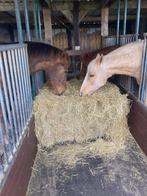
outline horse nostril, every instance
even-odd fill
[[[80,92],[80,96],[84,95],[82,94],[84,93]]]

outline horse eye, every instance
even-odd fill
[[[89,77],[94,77],[94,74],[90,74]]]

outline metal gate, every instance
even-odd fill
[[[136,41],[136,34],[127,34],[125,35],[120,35],[119,40],[119,44],[122,45],[128,44],[128,43]]]
[[[15,157],[15,155],[22,139],[26,133],[26,128],[28,124],[30,118],[32,114],[32,98],[30,80],[29,68],[28,64],[27,45],[23,44],[19,45],[20,44],[8,45],[0,46],[0,184],[4,178],[6,172],[9,168]]]
[[[138,99],[147,106],[147,35],[145,32],[144,37],[144,47],[142,59],[142,66],[141,75],[141,79],[139,89]]]

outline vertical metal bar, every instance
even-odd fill
[[[25,124],[24,112],[25,114],[24,104],[23,91],[22,86],[21,75],[19,58],[18,49],[15,49],[15,54],[16,62],[16,66],[18,81],[18,83],[20,95],[21,108],[22,114],[22,123],[23,127],[22,125],[21,135],[24,128]]]
[[[27,119],[29,119],[30,115],[30,109],[29,111],[30,104],[30,100],[29,95],[30,97],[29,90],[29,86],[28,79],[27,68],[28,64],[27,66],[27,60],[25,56],[25,47],[23,47],[22,50],[22,54],[24,61],[24,71],[26,83],[26,88],[27,98],[26,102],[27,100]]]
[[[124,17],[123,30],[123,35],[127,34],[126,33],[126,29],[127,15],[127,0],[124,0]]]
[[[31,85],[30,76],[29,69],[29,65],[27,51],[27,47],[24,48],[25,54],[24,52],[26,61],[27,67],[26,65],[27,77],[28,83],[29,97],[29,109],[30,115],[31,117],[32,111],[32,98]]]
[[[7,164],[8,162],[8,156],[6,152],[7,151],[4,140],[4,132],[2,126],[2,121],[0,118],[0,135],[1,143],[2,147],[1,145],[2,150],[1,148],[2,152],[3,150],[4,156],[4,161],[5,159]],[[0,94],[2,91],[2,89],[0,89]]]
[[[2,112],[2,117],[3,115],[4,122],[6,133],[6,134],[8,141],[8,149],[12,156],[13,154],[13,149],[9,134],[8,122],[9,119],[10,126],[12,126],[11,121],[12,123],[11,118],[10,108],[9,101],[7,91],[6,82],[5,77],[3,64],[2,59],[2,55],[0,52],[0,69],[2,80],[4,93],[5,99],[5,101],[3,96],[2,93],[2,86],[0,82],[0,100]],[[7,121],[6,111],[7,108],[8,117],[8,119]],[[6,104],[6,108],[5,108],[5,102]],[[8,157],[11,158],[13,157]]]
[[[35,74],[32,74],[31,77],[32,89],[32,93],[33,99],[35,97],[36,93],[36,87],[35,78]]]
[[[26,108],[25,107],[26,118],[26,122],[28,118],[28,112],[27,111],[28,107],[28,103],[27,98],[28,100],[27,93],[27,87],[26,80],[25,65],[25,60],[23,55],[23,51],[21,47],[20,50],[21,64],[22,66],[21,71],[23,76],[22,81],[24,88],[24,97],[25,95],[24,99]]]
[[[146,105],[147,107],[147,40],[146,36],[147,36],[145,33],[144,38],[144,46],[142,62],[141,78],[139,90],[139,97],[138,97],[140,101]]]
[[[27,109],[26,107],[27,117],[27,121],[29,117],[29,99],[28,84],[27,72],[26,67],[27,65],[26,64],[25,53],[24,48],[23,46],[21,53],[22,51],[22,58],[24,63],[23,72],[25,80],[25,85],[26,97],[26,101]]]
[[[35,31],[35,37],[37,41],[39,37],[38,26],[37,21],[36,8],[36,2],[37,1],[33,0],[33,11],[34,17]]]
[[[39,73],[38,71],[35,75],[35,80],[36,88],[36,92],[38,95],[39,84],[38,83],[38,79]]]
[[[36,9],[37,13],[38,25],[39,35],[39,39],[42,40],[42,36],[41,23],[40,9],[40,4],[39,0],[37,0],[37,6],[36,7],[37,11]]]
[[[136,0],[136,9],[137,7],[136,12],[136,27],[135,32],[136,36],[136,40],[138,40],[139,31],[140,21],[140,16],[141,4],[141,0]]]
[[[10,69],[11,81],[12,85],[14,100],[15,109],[16,113],[17,123],[18,127],[14,130],[16,130],[17,142],[18,140],[19,135],[18,137],[19,133],[20,135],[20,130],[21,128],[19,116],[18,103],[17,98],[18,96],[16,91],[18,90],[16,90],[15,81],[14,74],[13,65],[15,65],[12,57],[12,51],[8,51],[8,60],[10,67],[9,65]]]
[[[17,98],[18,108],[20,120],[20,123],[19,136],[21,136],[21,131],[23,128],[23,118],[22,113],[23,111],[22,106],[21,93],[19,87],[19,83],[20,85],[19,80],[19,75],[17,67],[17,62],[16,49],[11,51],[12,55],[12,62],[13,62],[12,64],[14,72],[14,79],[16,88]]]
[[[16,18],[17,25],[18,39],[19,43],[22,43],[23,41],[22,25],[21,21],[20,8],[20,0],[14,0],[15,4],[15,8]]]
[[[23,64],[21,56],[21,48],[19,48],[17,49],[18,55],[19,66],[20,76],[21,81],[20,79],[21,82],[22,94],[22,95],[24,110],[23,117],[24,115],[24,124],[26,127],[26,120],[27,122],[26,118],[27,120],[26,111],[26,107],[27,109],[26,102],[26,97],[25,88],[24,79],[25,81],[23,70]]]
[[[119,40],[120,28],[120,0],[117,0],[117,44],[119,44]]]
[[[27,35],[27,40],[30,41],[31,40],[30,29],[29,21],[28,10],[28,0],[24,0],[24,11],[25,19],[25,23]]]
[[[8,64],[6,52],[5,50],[3,53],[4,62],[5,66],[6,79],[7,83],[7,89],[9,93],[9,98],[11,106],[12,112],[13,121],[12,120],[12,118],[10,118],[10,122],[11,128],[13,145],[16,147],[16,142],[17,140],[18,142],[17,127],[16,118],[15,114],[14,103],[12,92],[12,89],[10,81],[11,81],[10,78],[10,73],[8,69]],[[15,127],[13,129],[13,123],[12,123],[14,121],[14,126]],[[11,67],[12,66],[10,62],[9,67]],[[15,131],[14,133],[14,129],[15,128]],[[15,135],[15,139],[14,137]],[[10,105],[9,106],[10,108]],[[15,140],[16,138],[16,141]]]

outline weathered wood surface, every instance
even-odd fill
[[[131,138],[125,150],[121,151],[115,158],[106,158],[98,157],[94,159],[87,159],[87,164],[79,165],[72,169],[67,169],[63,168],[59,170],[53,165],[52,168],[46,167],[44,161],[44,157],[36,157],[36,162],[32,178],[31,179],[29,187],[30,191],[27,196],[86,196],[135,196],[147,196],[147,159],[132,137]],[[37,162],[37,159],[42,161]]]

